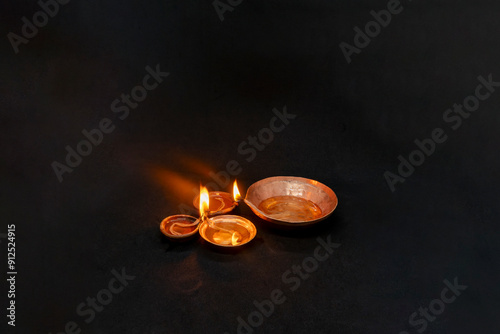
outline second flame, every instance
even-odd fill
[[[206,187],[201,186],[200,189],[200,201],[199,205],[200,215],[202,217],[207,213],[209,212],[209,193]]]
[[[237,181],[235,179],[233,186],[233,197],[235,202],[237,202],[242,199],[242,198],[237,185]]]

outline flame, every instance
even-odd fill
[[[206,187],[200,187],[200,202],[199,204],[200,216],[204,216],[209,210],[209,193]]]
[[[235,179],[233,187],[233,197],[236,202],[240,200],[242,199],[240,198],[242,198],[237,185],[237,181]]]
[[[231,239],[231,244],[233,245],[237,245],[239,240],[239,233],[235,232],[233,232]]]

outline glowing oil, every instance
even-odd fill
[[[316,204],[309,200],[293,196],[278,196],[269,198],[260,203],[258,208],[268,216],[275,219],[293,222],[297,222],[314,220],[322,216],[322,210]]]
[[[238,224],[232,223],[219,222],[212,224],[213,228],[209,226],[206,230],[206,237],[210,240],[217,244],[222,245],[237,245],[245,243],[249,240],[251,236],[249,231],[245,227]]]

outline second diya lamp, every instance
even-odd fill
[[[213,216],[225,214],[230,212],[237,207],[242,199],[241,195],[238,188],[236,180],[234,181],[233,188],[233,195],[227,192],[217,191],[212,191],[208,192],[209,200],[208,209],[205,213],[209,216]],[[193,200],[193,204],[196,209],[200,210],[201,201],[200,198],[200,194]]]

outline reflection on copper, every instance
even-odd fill
[[[199,224],[199,232],[202,238],[208,242],[218,247],[223,247],[223,248],[243,246],[252,240],[256,235],[257,231],[255,225],[245,218],[240,216],[230,215],[222,215],[207,219],[203,221]]]
[[[231,239],[231,244],[233,245],[237,245],[239,242],[241,238],[241,236],[238,232],[234,232]]]

